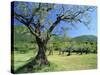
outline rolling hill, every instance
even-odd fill
[[[84,42],[85,41],[92,42],[96,42],[97,40],[97,36],[91,35],[80,35],[82,36],[78,36],[71,39],[78,42]]]

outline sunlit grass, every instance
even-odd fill
[[[57,53],[55,50],[54,55],[47,56],[47,57],[51,64],[50,66],[43,66],[35,71],[35,72],[39,72],[54,71],[67,71],[71,70],[69,71],[74,70],[83,70],[92,69],[96,69],[97,67],[97,55],[95,54],[89,54],[85,55],[87,54],[79,55],[73,54],[70,56],[65,55],[67,54],[62,55],[58,55],[58,51]],[[26,63],[27,63],[30,58],[35,56],[35,54],[31,51],[28,52],[24,54],[22,54],[15,52],[15,54],[14,59],[15,57],[14,62],[14,70],[15,70],[22,66]]]
[[[54,63],[59,66],[59,67],[56,69],[60,71],[61,70],[65,71],[68,70],[82,70],[89,69],[93,69],[97,68],[97,59],[96,54],[92,54],[84,55],[86,54],[82,55],[74,55],[70,56],[62,55],[56,55],[50,56],[48,57],[49,61],[53,62]]]

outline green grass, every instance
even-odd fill
[[[96,54],[91,54],[85,55],[86,54],[82,55],[71,55],[73,56],[60,55],[61,56],[56,55],[50,56],[48,57],[49,61],[53,62],[54,63],[58,66],[57,69],[57,71],[62,71],[75,70],[82,70],[89,69],[93,69],[97,68],[97,59]]]
[[[82,55],[78,55],[74,54],[70,56],[62,55],[58,55],[58,51],[57,53],[55,50],[54,55],[47,56],[47,57],[51,64],[50,66],[42,66],[39,68],[38,66],[37,69],[34,71],[33,69],[33,72],[41,72],[54,71],[66,71],[79,70],[94,69],[98,68],[97,67],[97,55],[96,54],[92,54],[84,55],[86,54]],[[31,51],[28,52],[24,54],[20,54],[16,52],[15,53],[14,59],[15,57],[14,62],[14,70],[15,70],[22,66],[26,63],[27,63],[27,62],[31,57],[35,56],[35,53],[33,56],[33,52]]]
[[[28,51],[27,53],[22,54],[18,52],[15,51],[14,54],[14,70],[15,70],[27,63],[27,62],[31,57],[35,56],[35,53],[33,56],[33,52],[32,51]]]

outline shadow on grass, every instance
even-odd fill
[[[14,69],[11,69],[11,72],[15,74],[24,73],[30,73],[41,72],[45,72],[54,71],[55,67],[57,67],[57,65],[53,63],[49,62],[49,64],[47,65],[41,65],[36,63],[38,62],[34,59],[33,58],[29,59],[29,63],[28,61],[27,63],[16,70],[14,72]]]

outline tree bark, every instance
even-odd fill
[[[68,52],[67,56],[70,56],[71,54],[71,49],[73,48],[69,47],[68,50]]]
[[[71,55],[71,51],[69,49],[67,56],[70,56]]]
[[[49,63],[48,59],[47,61],[46,52],[46,46],[47,44],[42,40],[36,37],[36,39],[38,47],[38,52],[35,58],[36,62],[37,61],[39,62],[36,64],[44,65],[48,65]]]

